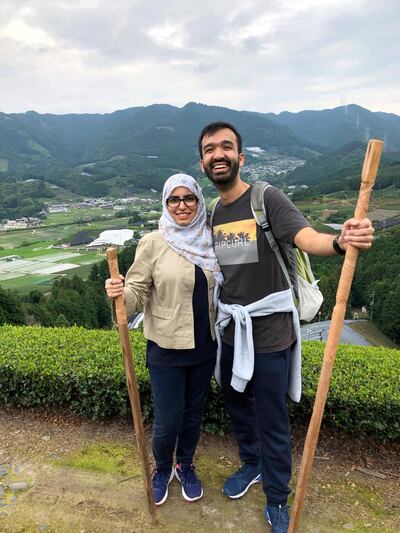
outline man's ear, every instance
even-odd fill
[[[205,173],[204,166],[202,158],[199,162],[199,165],[202,172]]]
[[[244,153],[240,153],[239,156],[239,167],[243,167],[245,162],[245,158]]]

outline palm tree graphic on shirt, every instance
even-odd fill
[[[258,255],[256,237],[257,233],[255,220],[252,217],[251,219],[241,220],[218,225],[213,227],[215,250],[220,264],[240,264],[258,261]]]

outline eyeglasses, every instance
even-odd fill
[[[167,205],[170,207],[178,207],[182,201],[184,202],[185,206],[190,207],[194,207],[198,202],[198,198],[194,195],[187,195],[182,197],[176,196],[170,196],[166,201]]]

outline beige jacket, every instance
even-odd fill
[[[163,239],[159,232],[155,231],[144,236],[139,242],[136,252],[135,260],[126,275],[124,296],[126,309],[128,317],[138,310],[144,310],[144,336],[157,343],[160,347],[170,349],[190,349],[195,347],[194,336],[194,323],[192,301],[195,279],[195,266],[170,248]],[[209,315],[211,334],[214,340],[215,309],[212,303],[215,280],[211,271],[203,270],[207,279],[208,287]]]

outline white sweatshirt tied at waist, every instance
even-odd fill
[[[237,304],[225,304],[218,300],[218,314],[215,329],[218,346],[215,374],[218,383],[221,384],[220,371],[220,365],[222,345],[221,338],[227,325],[233,319],[235,323],[234,346],[234,355],[231,385],[236,391],[243,392],[248,382],[252,377],[254,369],[254,350],[252,322],[251,317],[265,316],[282,312],[291,312],[295,334],[297,339],[292,348],[289,377],[288,394],[293,401],[299,402],[301,395],[301,338],[299,317],[293,299],[291,289],[273,293],[260,300],[245,306]]]

